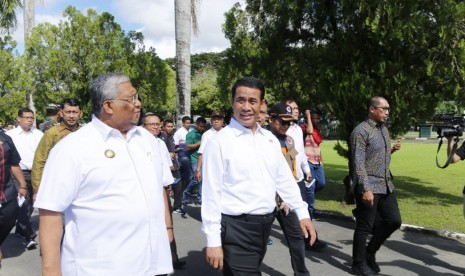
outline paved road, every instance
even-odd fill
[[[400,275],[404,276],[415,275],[440,275],[444,276],[465,275],[465,242],[408,231],[396,231],[381,249],[377,255],[377,259],[382,271],[381,275]],[[320,252],[307,252],[306,264],[312,275],[324,275],[333,276],[350,274],[351,253],[354,222],[329,218],[321,218],[315,222],[320,238],[328,243],[328,247]],[[187,207],[188,215],[184,217],[175,214],[175,232],[180,258],[188,263],[184,269],[175,271],[174,275],[222,275],[209,267],[204,260],[204,238],[200,231],[200,207]],[[1,276],[31,276],[40,275],[40,259],[38,250],[25,251],[19,238],[11,234],[3,245],[4,258],[0,272]],[[262,268],[264,275],[285,276],[293,274],[285,241],[279,226],[275,221],[272,232],[273,245],[269,246]],[[37,227],[37,215],[34,215],[34,223]]]

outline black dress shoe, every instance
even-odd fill
[[[360,263],[362,264],[353,264],[351,269],[356,275],[369,276],[373,275],[377,275],[379,274],[375,271],[365,263]]]
[[[367,265],[375,271],[378,272],[380,272],[380,268],[376,262],[376,258],[374,253],[369,253],[367,250],[366,255]]]
[[[317,251],[322,249],[326,247],[327,247],[327,243],[322,241],[318,239],[313,243],[315,244],[311,245],[308,243],[305,244],[305,249],[311,251]]]
[[[186,262],[178,259],[179,260],[173,261],[173,268],[175,269],[179,269],[183,268],[186,264]]]

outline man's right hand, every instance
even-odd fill
[[[20,195],[22,197],[26,197],[28,193],[28,189],[26,188],[20,188],[18,191],[18,195]]]
[[[222,246],[218,246],[220,247],[207,247],[206,250],[206,259],[207,261],[213,268],[221,270],[223,269],[223,251]]]
[[[367,191],[363,193],[362,200],[371,207],[373,207],[374,203],[373,204],[374,200],[374,196],[372,191]]]

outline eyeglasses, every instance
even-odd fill
[[[291,122],[292,121],[285,121],[281,119],[280,119],[275,120],[281,124],[281,125],[286,126],[290,126]]]
[[[153,127],[154,126],[159,127],[163,124],[159,123],[151,123],[147,124],[143,124],[146,126]]]
[[[390,110],[390,107],[384,107],[372,106],[376,109],[379,109],[383,111],[384,112],[390,112],[391,108]]]
[[[292,107],[292,110],[299,110],[299,107]]]
[[[139,97],[138,93],[137,93],[132,96],[127,98],[121,98],[109,99],[109,101],[114,100],[118,100],[125,101],[129,103],[134,104],[138,101]]]
[[[36,118],[32,116],[21,116],[19,117],[25,119],[29,120],[33,120]]]
[[[70,115],[71,114],[76,115],[80,113],[80,111],[68,110],[67,111],[63,111],[64,114]]]

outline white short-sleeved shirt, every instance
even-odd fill
[[[209,130],[202,134],[201,143],[200,147],[198,151],[199,154],[203,154],[203,152],[205,148],[207,143],[213,135],[214,135],[219,132],[212,127]]]
[[[42,137],[43,133],[39,130],[35,128],[31,128],[29,131],[25,131],[19,126],[6,132],[12,139],[21,157],[20,166],[22,170],[32,170],[32,166],[35,152]]]
[[[248,214],[260,215],[273,212],[276,206],[275,197],[277,191],[281,197],[297,214],[300,219],[308,218],[307,204],[302,200],[298,186],[292,173],[281,151],[279,141],[272,133],[260,127],[254,133],[249,129],[242,126],[235,119],[231,119],[231,123],[210,139],[203,153],[202,168],[203,181],[202,194],[202,228],[207,238],[207,247],[221,246],[221,214],[235,215]]]
[[[154,136],[146,130],[136,127],[128,131],[125,140],[119,131],[109,127],[93,116],[92,122],[75,132],[68,135],[53,148],[46,163],[35,207],[64,213],[65,231],[62,247],[61,266],[63,275],[153,275],[171,273],[173,269],[167,232],[165,222],[165,210],[163,194],[163,179],[171,175],[168,167],[163,164],[159,146]]]
[[[297,181],[302,181],[304,177],[303,172],[310,172],[310,168],[305,154],[305,150],[303,140],[303,134],[302,130],[298,124],[293,123],[288,129],[286,133],[287,135],[292,137],[294,141],[294,146],[298,154],[296,160],[297,158],[297,164],[300,169],[297,169]]]
[[[178,145],[183,142],[185,143],[186,139],[186,136],[189,131],[187,130],[183,127],[181,127],[174,133],[173,137],[175,145]]]
[[[162,160],[163,164],[169,167],[173,166],[173,165],[170,154],[166,145],[164,141],[157,137],[156,138],[156,139],[160,148],[160,157]],[[172,184],[173,182],[172,174],[166,175],[165,173],[164,175],[163,182],[163,186],[167,186]]]

